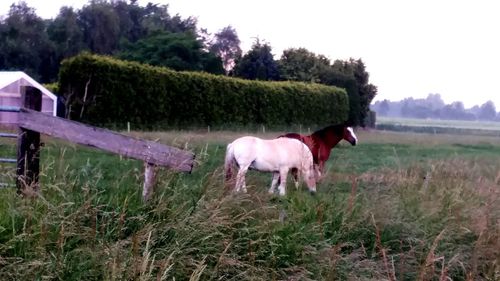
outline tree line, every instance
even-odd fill
[[[446,105],[439,94],[430,94],[424,99],[405,98],[405,99],[398,101],[394,101],[384,100],[375,102],[371,107],[379,116],[427,119],[465,120],[476,121],[474,120],[491,121],[500,121],[500,112],[497,113],[495,105],[492,101],[488,101],[480,105],[476,105],[470,108],[465,108],[463,102],[457,101]]]
[[[145,63],[156,66],[163,66],[180,71],[199,71],[254,80],[277,81],[297,81],[317,83],[345,88],[348,94],[350,107],[349,122],[355,125],[363,125],[369,113],[369,105],[377,93],[377,87],[369,82],[369,74],[362,59],[336,60],[332,61],[323,55],[319,55],[302,48],[291,48],[283,51],[279,59],[273,57],[271,44],[256,39],[249,51],[243,54],[236,30],[230,26],[225,27],[214,34],[210,34],[203,28],[198,27],[196,19],[192,17],[184,18],[177,14],[171,16],[167,5],[149,3],[143,6],[139,5],[136,0],[124,1],[91,0],[80,9],[62,7],[54,19],[42,19],[37,15],[35,10],[22,1],[12,4],[7,14],[0,17],[0,70],[22,70],[43,83],[49,83],[57,81],[61,61],[85,51],[112,56],[116,58]]]

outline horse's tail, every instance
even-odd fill
[[[232,144],[233,143],[231,143],[227,145],[225,159],[224,167],[225,175],[225,180],[228,181],[232,178],[232,171],[234,159],[234,150]]]

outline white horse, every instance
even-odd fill
[[[236,179],[234,191],[238,192],[241,191],[246,192],[245,175],[249,169],[273,173],[273,178],[269,192],[274,193],[276,185],[280,180],[279,191],[279,195],[285,195],[286,191],[286,179],[289,170],[293,168],[297,169],[304,179],[311,193],[316,192],[316,185],[313,166],[313,159],[311,151],[305,144],[298,140],[289,138],[280,138],[269,140],[264,140],[256,137],[246,136],[237,139],[231,143],[227,145],[225,160],[226,181],[232,179],[232,168],[235,163],[239,168]]]

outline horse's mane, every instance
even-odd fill
[[[282,135],[278,136],[278,138],[284,138],[282,137],[290,138],[294,138],[302,141],[303,140],[303,136],[301,134],[295,133],[289,133]]]
[[[313,152],[314,146],[315,148],[318,144],[314,138],[310,135],[302,135],[298,133],[286,133],[288,134],[281,135],[277,138],[281,138],[283,137],[296,139],[302,142],[308,146],[311,150]],[[313,158],[316,160],[317,160],[317,156],[313,153]]]
[[[335,125],[331,125],[323,128],[312,133],[314,134],[311,134],[317,136],[321,137],[324,136],[327,132],[332,131],[337,135],[342,137],[343,131],[346,125],[344,124],[337,124]]]

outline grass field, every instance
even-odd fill
[[[280,198],[266,194],[271,178],[270,174],[250,172],[247,177],[249,194],[232,194],[223,188],[222,166],[226,143],[246,133],[189,131],[148,133],[135,132],[131,134],[195,151],[198,161],[192,174],[182,174],[160,171],[156,191],[150,203],[141,203],[142,163],[98,151],[48,139],[42,153],[42,192],[37,199],[20,199],[12,189],[0,189],[0,280],[451,280],[500,280],[500,138],[492,136],[473,136],[366,131],[358,131],[360,145],[354,147],[342,142],[332,152],[325,178],[318,185],[318,194],[311,197],[304,186],[298,191],[289,184],[286,197]],[[0,158],[15,155],[15,147],[2,139],[0,143]],[[2,180],[8,180],[9,166],[1,165]],[[271,138],[282,132],[256,135]]]

